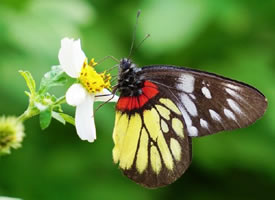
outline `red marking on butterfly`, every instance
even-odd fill
[[[128,110],[128,111],[141,108],[142,107],[151,99],[156,96],[159,92],[159,91],[156,85],[153,83],[149,81],[145,81],[142,90],[142,94],[138,96],[132,96],[124,97],[120,97],[117,103],[117,104],[116,108],[119,110]]]

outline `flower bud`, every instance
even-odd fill
[[[24,127],[21,121],[19,121],[16,117],[10,116],[9,117],[1,116],[0,119],[0,156],[2,155],[9,154],[12,148],[15,149],[21,147],[21,144],[25,135],[24,132]]]

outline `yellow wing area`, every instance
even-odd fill
[[[113,133],[114,146],[113,151],[113,159],[115,163],[119,163],[119,166],[128,177],[139,183],[149,187],[157,187],[168,184],[176,180],[188,167],[191,160],[189,140],[184,131],[183,119],[180,111],[176,105],[169,99],[161,98],[158,105],[151,106],[152,108],[129,114],[126,112],[117,111],[115,125]]]

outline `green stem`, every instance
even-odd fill
[[[18,117],[18,120],[23,122],[28,119],[34,116],[39,114],[39,110],[38,110],[34,108],[30,108],[30,105],[27,110],[22,114]]]
[[[64,103],[66,103],[66,98],[67,97],[63,96],[59,98],[58,98],[54,104],[55,105],[60,105]]]
[[[24,122],[24,121],[37,115],[41,112],[36,108],[35,107],[33,102],[31,102],[28,107],[26,111],[18,117],[18,120]],[[60,105],[66,102],[66,100],[65,96],[61,97],[52,105]]]

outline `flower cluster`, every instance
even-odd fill
[[[59,66],[53,66],[50,71],[45,74],[41,80],[39,87],[29,71],[19,71],[23,77],[29,90],[25,92],[29,99],[29,104],[26,110],[18,117],[0,117],[0,156],[10,153],[11,149],[15,149],[20,147],[24,137],[24,127],[23,122],[39,114],[40,125],[43,130],[50,125],[52,118],[53,118],[64,124],[67,122],[75,125],[77,133],[82,140],[86,140],[89,142],[93,142],[96,138],[96,131],[94,121],[94,111],[93,106],[95,101],[110,102],[114,102],[118,100],[118,97],[110,92],[111,88],[111,75],[106,72],[98,73],[95,68],[97,65],[93,58],[88,64],[88,60],[81,48],[80,40],[65,38],[61,40],[61,47],[58,56],[60,64]],[[68,78],[68,76],[75,79],[75,82],[70,86],[65,95],[58,98],[48,92],[50,88],[58,86],[64,86]],[[66,102],[72,106],[76,106],[75,118],[72,117],[63,112],[61,104]]]

